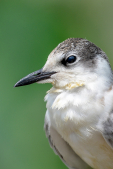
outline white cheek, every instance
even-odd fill
[[[62,72],[58,73],[57,73],[52,76],[52,78],[54,82],[55,87],[59,88],[63,88],[64,87],[68,84],[73,82],[74,84],[76,82],[75,75],[70,73]]]

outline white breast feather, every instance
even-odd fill
[[[101,129],[100,127],[101,125],[101,121],[102,117],[107,118],[108,113],[107,109],[109,110],[113,108],[113,106],[110,101],[113,97],[113,91],[105,90],[103,90],[98,93],[98,89],[94,91],[94,88],[96,89],[100,82],[100,78],[96,83],[96,88],[94,87],[93,89],[92,84],[85,86],[73,88],[72,90],[68,90],[64,89],[60,90],[56,89],[56,92],[53,88],[46,96],[45,99],[47,102],[47,110],[50,123],[58,132],[72,147],[78,155],[91,166],[96,168],[100,164],[99,160],[100,156],[97,155],[97,153],[98,149],[100,153],[105,153],[103,149],[99,150],[101,145],[101,144],[105,147],[107,152],[107,148],[110,152],[111,151],[109,147],[106,143],[101,134],[99,133]],[[93,145],[98,142],[98,144],[97,149],[93,150]],[[102,158],[106,159],[106,155]],[[104,163],[103,166],[107,166]],[[107,156],[109,155],[106,152]],[[113,154],[110,154],[111,157]],[[93,156],[90,155],[93,154]]]

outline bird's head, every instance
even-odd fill
[[[98,47],[92,43],[85,39],[79,38],[70,38],[61,43],[52,51],[48,57],[47,61],[42,69],[41,69],[30,74],[23,78],[15,84],[15,87],[26,85],[36,82],[39,83],[52,83],[55,88],[60,88],[71,89],[77,87],[83,86],[96,81],[97,79],[102,78],[104,79],[102,80],[110,79],[111,76],[112,78],[112,73],[111,68],[109,64],[108,59],[105,53]]]

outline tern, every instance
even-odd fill
[[[27,85],[37,82],[38,83],[51,83],[53,86],[47,93],[45,97],[46,105],[47,109],[46,113],[45,118],[44,128],[51,147],[69,169],[88,169],[89,166],[95,169],[113,169],[113,73],[106,54],[101,49],[91,42],[85,39],[79,38],[69,38],[58,45],[50,54],[43,68],[30,74],[18,81],[15,85],[15,87]]]

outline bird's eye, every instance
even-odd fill
[[[76,56],[72,55],[68,57],[66,61],[68,63],[74,63],[76,60]]]

